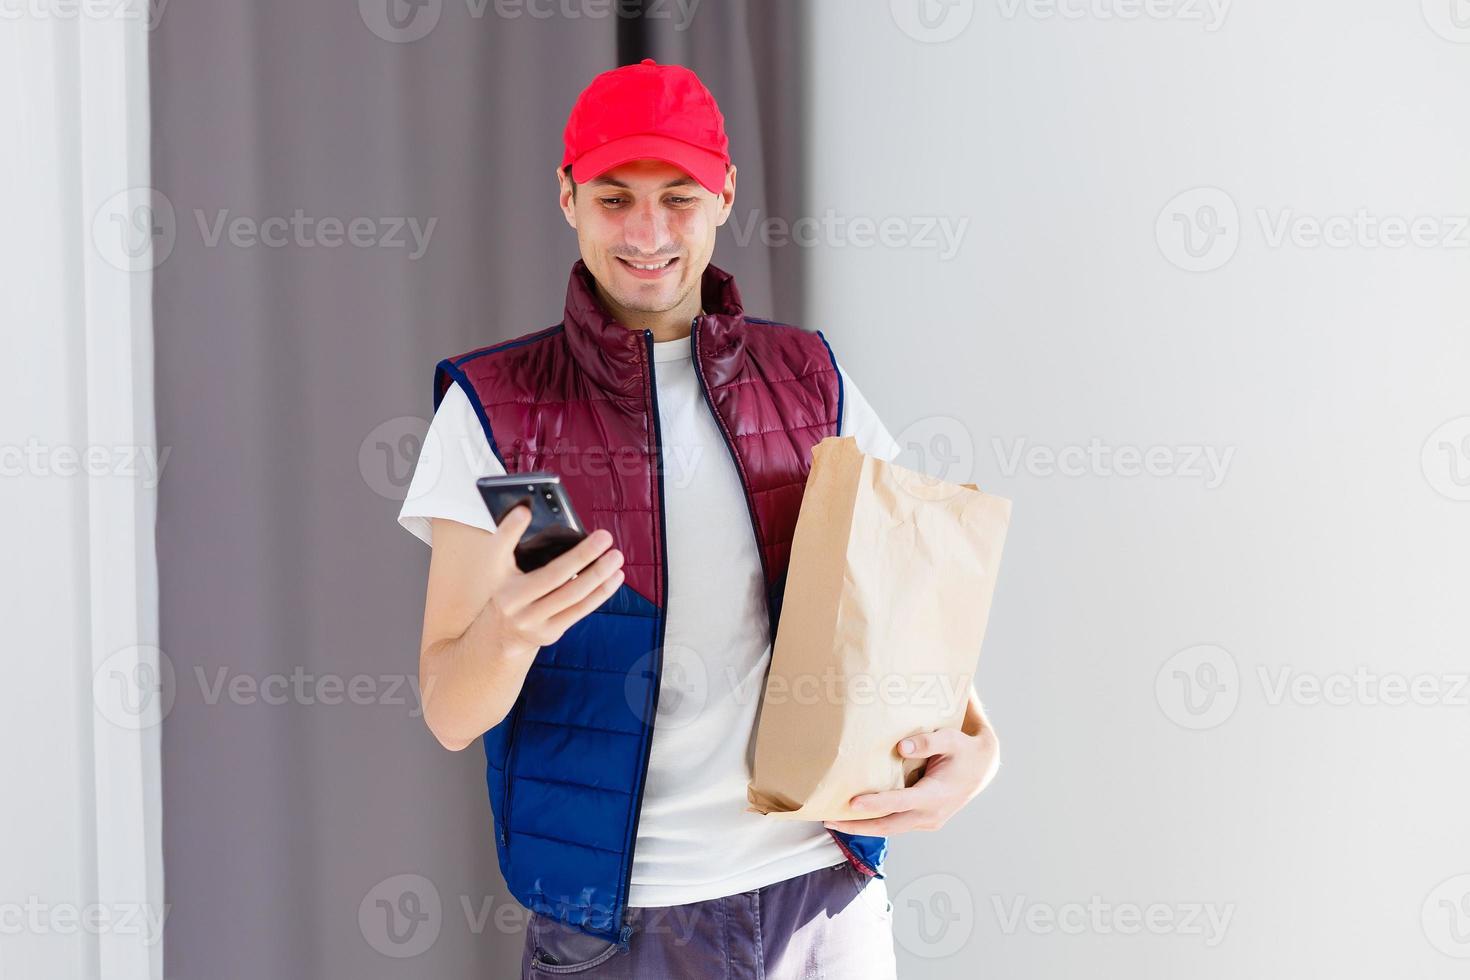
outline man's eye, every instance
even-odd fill
[[[696,200],[692,197],[669,197],[670,202],[677,206],[682,206]]]
[[[600,199],[600,202],[606,206],[616,206],[624,200],[619,197],[606,197]]]

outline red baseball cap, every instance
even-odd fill
[[[712,193],[721,193],[730,160],[724,118],[710,92],[691,69],[677,65],[660,65],[650,58],[600,74],[581,93],[571,111],[565,129],[562,168],[571,163],[573,180],[581,184],[612,168],[636,159],[658,159],[681,168]]]

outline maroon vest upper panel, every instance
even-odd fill
[[[660,547],[659,459],[646,337],[615,322],[598,303],[589,271],[578,260],[569,279],[565,320],[558,326],[441,361],[436,370],[435,406],[450,383],[461,382],[488,429],[487,435],[508,472],[547,470],[559,474],[587,529],[607,528],[625,555],[626,585],[662,609],[665,593]],[[749,501],[768,586],[784,576],[812,448],[820,439],[837,431],[840,390],[831,355],[820,335],[785,325],[746,319],[732,276],[710,265],[702,283],[705,314],[696,322],[694,345],[715,418],[731,447]]]
[[[751,502],[768,586],[781,580],[789,563],[790,547],[815,444],[838,431],[841,383],[829,350],[821,336],[793,326],[746,319],[739,331],[717,322],[707,336],[702,331],[697,343],[701,370],[708,382],[717,421],[734,449],[736,462]]]

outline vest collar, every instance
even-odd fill
[[[596,294],[593,275],[580,258],[573,265],[569,276],[563,323],[569,348],[581,371],[612,395],[640,400],[644,397],[643,368],[646,346],[643,330],[629,329],[606,312]],[[704,315],[698,318],[694,329],[702,367],[721,377],[735,376],[744,357],[745,316],[740,294],[732,275],[710,263],[703,273],[701,287]]]

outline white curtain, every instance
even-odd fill
[[[170,244],[171,216],[149,195],[147,21],[137,6],[28,0],[0,5],[0,184],[7,200],[0,232],[0,329],[0,493],[7,529],[0,584],[5,669],[0,701],[0,980],[62,977],[149,980],[162,978],[161,923],[165,920],[161,861],[159,727],[172,689],[166,661],[157,650],[157,573],[153,538],[160,455],[153,436],[151,270]]]

